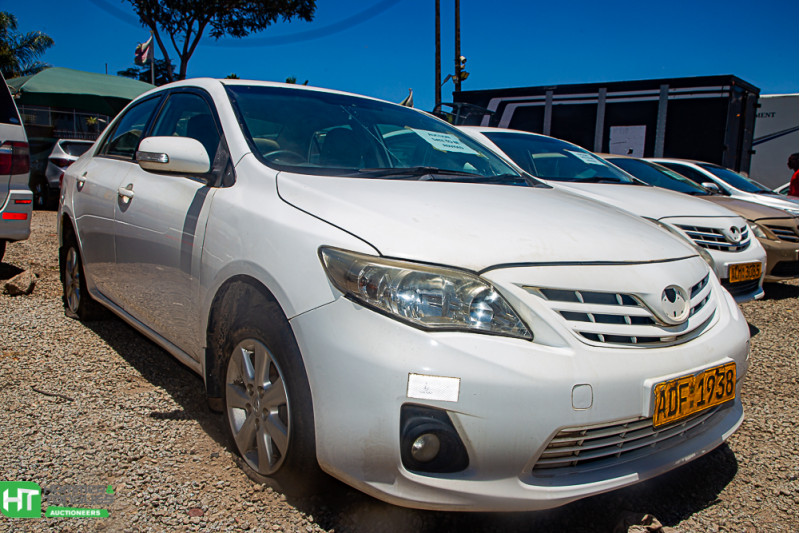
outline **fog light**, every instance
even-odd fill
[[[428,462],[434,459],[440,451],[441,444],[439,439],[434,433],[427,433],[418,437],[413,443],[411,449],[411,454],[414,459],[420,462]]]
[[[465,447],[446,410],[414,404],[405,404],[401,407],[400,434],[400,453],[403,466],[408,470],[417,473],[450,473],[464,471],[469,466],[469,458]]]

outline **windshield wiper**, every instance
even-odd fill
[[[576,182],[581,183],[618,183],[635,184],[632,182],[626,182],[621,179],[613,177],[600,177],[596,177],[584,178],[575,180]]]
[[[358,169],[358,173],[368,175],[372,177],[396,177],[419,178],[423,176],[427,176],[433,174],[472,177],[470,176],[482,177],[481,175],[462,171],[457,171],[425,166],[416,166],[418,167],[378,168],[370,168]]]

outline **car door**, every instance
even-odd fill
[[[117,280],[114,272],[115,260],[114,231],[114,213],[117,200],[117,191],[121,183],[136,165],[133,161],[135,150],[141,137],[159,104],[161,97],[155,97],[138,103],[125,111],[102,141],[94,156],[78,173],[73,192],[73,210],[80,241],[84,266],[87,276],[100,292],[115,303],[119,303]]]
[[[123,308],[148,327],[193,357],[199,357],[203,340],[195,332],[198,317],[199,269],[207,214],[213,195],[213,169],[208,175],[190,176],[152,172],[135,165],[119,186],[115,215],[116,274],[125,286],[121,296]],[[204,93],[188,90],[170,92],[147,136],[182,136],[197,139],[207,150],[210,162],[214,162],[221,139],[219,123],[211,99]]]

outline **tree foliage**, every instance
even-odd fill
[[[174,69],[174,65],[166,60],[162,59],[154,59],[155,86],[159,86],[170,82],[170,77]],[[148,83],[152,83],[150,63],[149,62],[144,65],[139,65],[123,70],[117,72],[117,75],[134,79]]]
[[[16,17],[8,12],[0,12],[0,70],[5,78],[9,78],[33,74],[51,66],[38,60],[41,55],[54,44],[53,39],[44,33],[37,31],[25,33],[16,32],[18,26]]]
[[[189,61],[201,39],[206,32],[215,39],[225,36],[241,38],[255,32],[261,31],[279,20],[288,21],[297,18],[308,21],[313,19],[317,0],[124,0],[132,5],[142,24],[151,30],[165,60],[170,61],[169,52],[165,43],[165,38],[171,44],[180,61],[177,79],[185,79]]]

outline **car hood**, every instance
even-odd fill
[[[627,210],[637,215],[658,220],[669,217],[729,217],[736,216],[731,210],[710,202],[681,193],[651,186],[642,185],[587,183],[555,182],[549,181],[550,184],[576,193],[591,199],[607,203],[616,207]]]
[[[708,201],[724,207],[749,220],[756,221],[763,219],[770,219],[793,218],[784,210],[739,198],[729,197],[717,195],[703,197]]]
[[[556,189],[464,183],[310,176],[281,172],[278,176],[278,192],[283,200],[364,240],[385,256],[455,266],[476,271],[504,264],[570,262],[652,262],[696,255],[687,243],[628,213]]]

